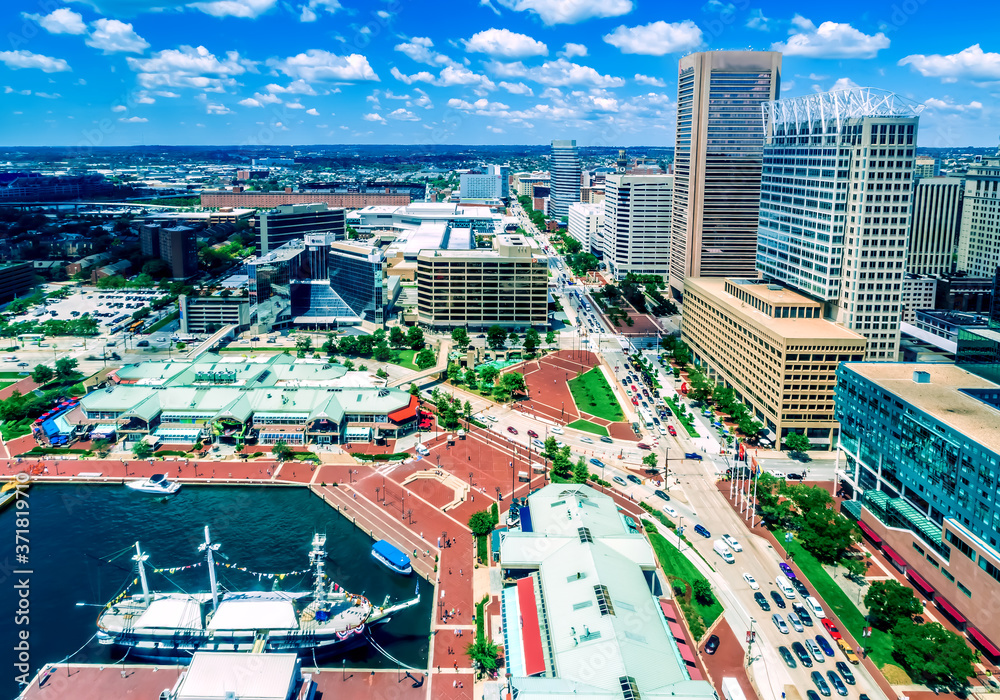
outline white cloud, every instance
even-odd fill
[[[403,73],[397,68],[393,66],[390,71],[391,75],[408,86],[415,82],[422,82],[433,83],[436,77],[431,73],[427,71],[421,71],[415,74],[409,75]]]
[[[447,87],[459,85],[464,86],[473,86],[483,90],[491,90],[497,87],[488,77],[476,73],[462,66],[448,66],[441,70],[438,76],[426,71],[421,71],[415,74],[408,75],[401,72],[396,67],[392,67],[391,74],[398,80],[408,85],[418,82],[423,82],[441,87]]]
[[[549,86],[586,85],[597,87],[622,87],[625,83],[624,79],[608,75],[603,75],[591,67],[580,65],[560,58],[554,61],[548,61],[538,67],[527,68],[521,62],[507,63],[491,62],[488,67],[493,72],[503,77],[522,77]]]
[[[305,109],[304,105],[299,102],[288,102],[284,105],[290,109]]]
[[[392,15],[388,12],[384,10],[380,10],[376,12],[377,16],[382,19],[385,20],[389,19]]]
[[[586,56],[588,54],[588,50],[585,45],[577,43],[566,43],[562,51],[560,51],[558,55],[565,58],[582,57]]]
[[[25,96],[31,95],[31,89],[16,90],[9,86],[4,86],[4,93],[9,94],[14,93]]]
[[[177,49],[169,49],[160,51],[147,58],[127,57],[126,61],[131,69],[137,72],[138,83],[148,88],[154,87],[195,88],[216,92],[222,91],[225,87],[235,85],[234,76],[243,74],[249,70],[256,70],[254,62],[241,58],[237,52],[229,51],[222,60],[202,46],[196,48],[184,45]]]
[[[517,11],[527,11],[536,13],[543,22],[548,25],[561,24],[573,24],[592,18],[614,17],[626,14],[634,8],[631,0],[497,0],[501,6]]]
[[[395,46],[394,49],[402,53],[411,59],[419,63],[435,66],[460,65],[455,61],[444,54],[432,50],[434,43],[429,37],[412,37],[412,38]]]
[[[305,52],[282,60],[274,59],[267,60],[268,65],[279,70],[290,77],[310,81],[318,80],[357,81],[379,81],[378,77],[370,65],[366,57],[360,54],[352,54],[348,56],[340,56],[321,49],[310,49]]]
[[[132,24],[122,22],[118,20],[101,18],[95,21],[91,33],[85,40],[86,45],[102,50],[106,54],[119,52],[142,53],[151,45],[135,32]]]
[[[404,108],[400,108],[390,112],[387,116],[387,118],[402,121],[418,121],[421,119],[412,112]]]
[[[252,98],[262,105],[267,104],[281,104],[282,100],[272,93],[265,93],[255,92]]]
[[[798,14],[791,20],[796,29],[789,30],[791,35],[786,42],[774,42],[770,50],[779,51],[787,55],[834,59],[875,58],[879,50],[889,48],[890,39],[882,32],[872,35],[867,35],[848,24],[827,21],[816,27],[812,21]]]
[[[127,107],[124,105],[119,105],[121,104],[117,105],[114,105],[111,109],[111,111],[116,113],[120,112],[124,112],[127,111]]]
[[[548,47],[542,42],[538,41],[527,35],[512,32],[505,28],[501,29],[493,28],[476,33],[469,40],[462,40],[467,52],[482,53],[497,57],[510,58],[520,58],[538,56],[544,56],[548,54]]]
[[[277,0],[212,0],[207,2],[198,2],[190,3],[186,6],[197,9],[207,14],[217,17],[224,17],[228,16],[253,19],[268,11],[277,4]]]
[[[635,74],[634,79],[636,83],[658,87],[665,87],[666,83],[662,79],[641,74]]]
[[[762,9],[752,9],[750,12],[750,16],[746,23],[746,27],[762,31],[769,31],[771,27],[770,23],[770,19],[764,16]]]
[[[118,119],[119,122],[128,123],[143,123],[148,122],[148,119],[144,117],[132,116],[133,117],[121,118]]]
[[[309,95],[314,96],[317,94],[314,88],[304,80],[299,79],[294,81],[287,86],[283,86],[273,83],[264,86],[269,92],[279,94],[283,93]]]
[[[723,14],[733,14],[736,10],[736,6],[731,3],[725,3],[720,0],[710,0],[702,7],[702,11]]]
[[[956,104],[949,98],[943,100],[936,98],[928,98],[923,104],[930,110],[949,112],[957,112],[980,111],[983,109],[983,104],[978,101],[973,101],[968,104]]]
[[[848,77],[841,77],[835,81],[833,85],[830,89],[830,91],[836,91],[860,87],[860,86]]]
[[[947,83],[963,80],[996,81],[1000,79],[1000,53],[984,52],[979,44],[975,44],[955,54],[945,55],[936,54],[932,55],[919,54],[906,56],[897,63],[901,66],[909,65],[925,77],[936,77]]]
[[[49,99],[57,99],[61,97],[61,93],[51,93],[36,91],[35,94],[38,97]]]
[[[206,113],[210,114],[221,115],[230,114],[233,112],[224,105],[216,103],[206,103]]]
[[[60,8],[44,16],[22,12],[22,17],[34,21],[51,34],[66,34],[77,35],[85,33],[86,27],[81,15],[67,8]]]
[[[492,133],[496,133],[499,134],[504,133],[506,132],[502,129],[491,125],[487,125],[486,129]]]
[[[300,21],[305,22],[315,22],[318,18],[317,10],[322,10],[332,14],[343,7],[338,0],[309,0],[309,2],[300,8]]]
[[[407,102],[407,106],[429,109],[433,108],[433,104],[428,94],[423,90],[419,88],[415,88],[414,91],[417,95],[412,101]]]
[[[484,98],[480,99],[473,103],[469,103],[463,99],[453,98],[448,100],[448,107],[465,111],[494,112],[508,110],[509,106],[503,103],[497,102],[490,102]]]
[[[380,123],[385,124],[386,122],[382,116],[377,113],[367,113],[369,114],[364,114],[362,118],[366,121]]]
[[[306,109],[306,114],[313,116],[319,116],[319,111],[315,108],[311,108],[307,110]]]
[[[511,83],[511,82],[501,81],[499,86],[511,94],[517,94],[521,95],[532,96],[533,92],[531,88],[522,82]]]
[[[251,107],[255,108],[264,106],[259,100],[252,98],[246,98],[239,101],[238,104],[245,107]]]
[[[70,65],[63,59],[50,57],[22,50],[0,52],[0,61],[13,70],[28,68],[39,69],[47,73],[72,71]]]
[[[154,91],[153,95],[154,94],[163,97],[172,98],[176,98],[181,96],[179,94],[171,91]]]
[[[604,41],[620,49],[623,53],[661,56],[670,53],[690,51],[702,45],[703,41],[702,31],[693,21],[687,20],[676,23],[668,23],[661,20],[649,24],[632,27],[621,26],[603,37]]]

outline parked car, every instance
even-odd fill
[[[754,600],[764,612],[770,611],[771,607],[766,598],[760,591],[754,592]]]
[[[694,526],[694,530],[697,534],[701,535],[706,538],[710,538],[711,534],[708,529],[703,526],[703,525],[699,523]]]
[[[685,454],[685,459],[689,459],[693,460],[702,461],[704,456],[700,455],[702,454],[690,452]]]
[[[770,591],[770,596],[771,598],[779,609],[783,609],[786,608],[786,603],[782,596],[776,591]]]
[[[792,649],[803,666],[808,668],[813,666],[812,657],[805,647],[801,642],[796,641],[792,645]]]
[[[837,661],[835,665],[837,669],[843,677],[845,682],[850,685],[856,685],[856,679],[849,665],[842,661]]]
[[[815,690],[809,689],[806,692],[807,696],[807,700],[821,700],[821,696]]]
[[[834,689],[840,696],[848,696],[848,691],[845,684],[840,678],[836,671],[829,670],[826,675]]]
[[[772,615],[772,621],[778,629],[781,634],[789,634],[789,630],[787,625],[785,621],[780,614],[776,613]]]
[[[722,534],[721,539],[735,552],[742,552],[743,549],[739,542],[729,534]]]
[[[842,635],[839,630],[833,622],[828,618],[822,618],[822,624],[823,626],[834,640],[841,639]]]
[[[799,616],[800,620],[804,626],[811,627],[814,625],[811,617],[805,607],[800,602],[795,602],[792,606],[795,613]]]
[[[712,634],[706,643],[704,650],[706,654],[711,655],[715,654],[719,647],[720,643],[719,636]]]
[[[745,580],[752,590],[759,590],[759,585],[756,580],[752,575],[748,573],[743,573],[743,579]]]
[[[796,579],[796,575],[790,566],[784,562],[779,563],[779,567],[782,573],[791,581]]]
[[[816,642],[826,656],[831,657],[834,655],[834,651],[830,643],[826,639],[823,635],[816,635]]]
[[[860,664],[860,659],[848,642],[842,638],[835,641],[844,654],[850,664],[856,665]]]
[[[798,617],[795,613],[789,613],[787,616],[789,622],[794,630],[801,633],[804,629]]]
[[[671,436],[677,436],[677,432],[673,425],[667,425],[667,430]]]
[[[797,664],[793,655],[790,651],[787,646],[779,646],[778,651],[783,660],[789,668],[793,669],[797,667]]]
[[[829,686],[820,671],[813,671],[811,674],[811,678],[821,695],[825,697],[831,697],[831,691]]]
[[[794,589],[804,598],[810,595],[810,593],[808,589],[801,580],[796,578],[791,580],[791,583]]]

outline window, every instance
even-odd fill
[[[964,554],[974,562],[976,561],[976,554],[968,544],[962,540],[952,531],[948,530],[945,538],[957,549]]]
[[[960,591],[968,597],[971,598],[971,591],[965,586],[961,582],[957,582],[957,586]]]
[[[606,586],[602,584],[594,585],[594,590],[601,613],[602,616],[609,615],[615,615],[614,609]]]

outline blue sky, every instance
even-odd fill
[[[814,5],[766,0],[708,0],[704,4],[641,0],[245,0],[205,0],[177,4],[156,0],[36,0],[5,5],[0,12],[6,32],[0,43],[3,145],[262,144],[367,143],[447,144],[544,143],[554,138],[576,138],[581,145],[674,145],[677,58],[696,50],[750,49],[783,51],[782,97],[857,85],[887,88],[923,105],[919,145],[937,147],[997,144],[1000,88],[1000,5],[977,4],[974,23],[952,3],[924,0],[844,0]]]

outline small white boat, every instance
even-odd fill
[[[154,474],[148,478],[131,481],[125,484],[128,487],[139,492],[163,495],[170,495],[176,493],[181,487],[181,482],[170,482],[167,478],[168,474]]]

